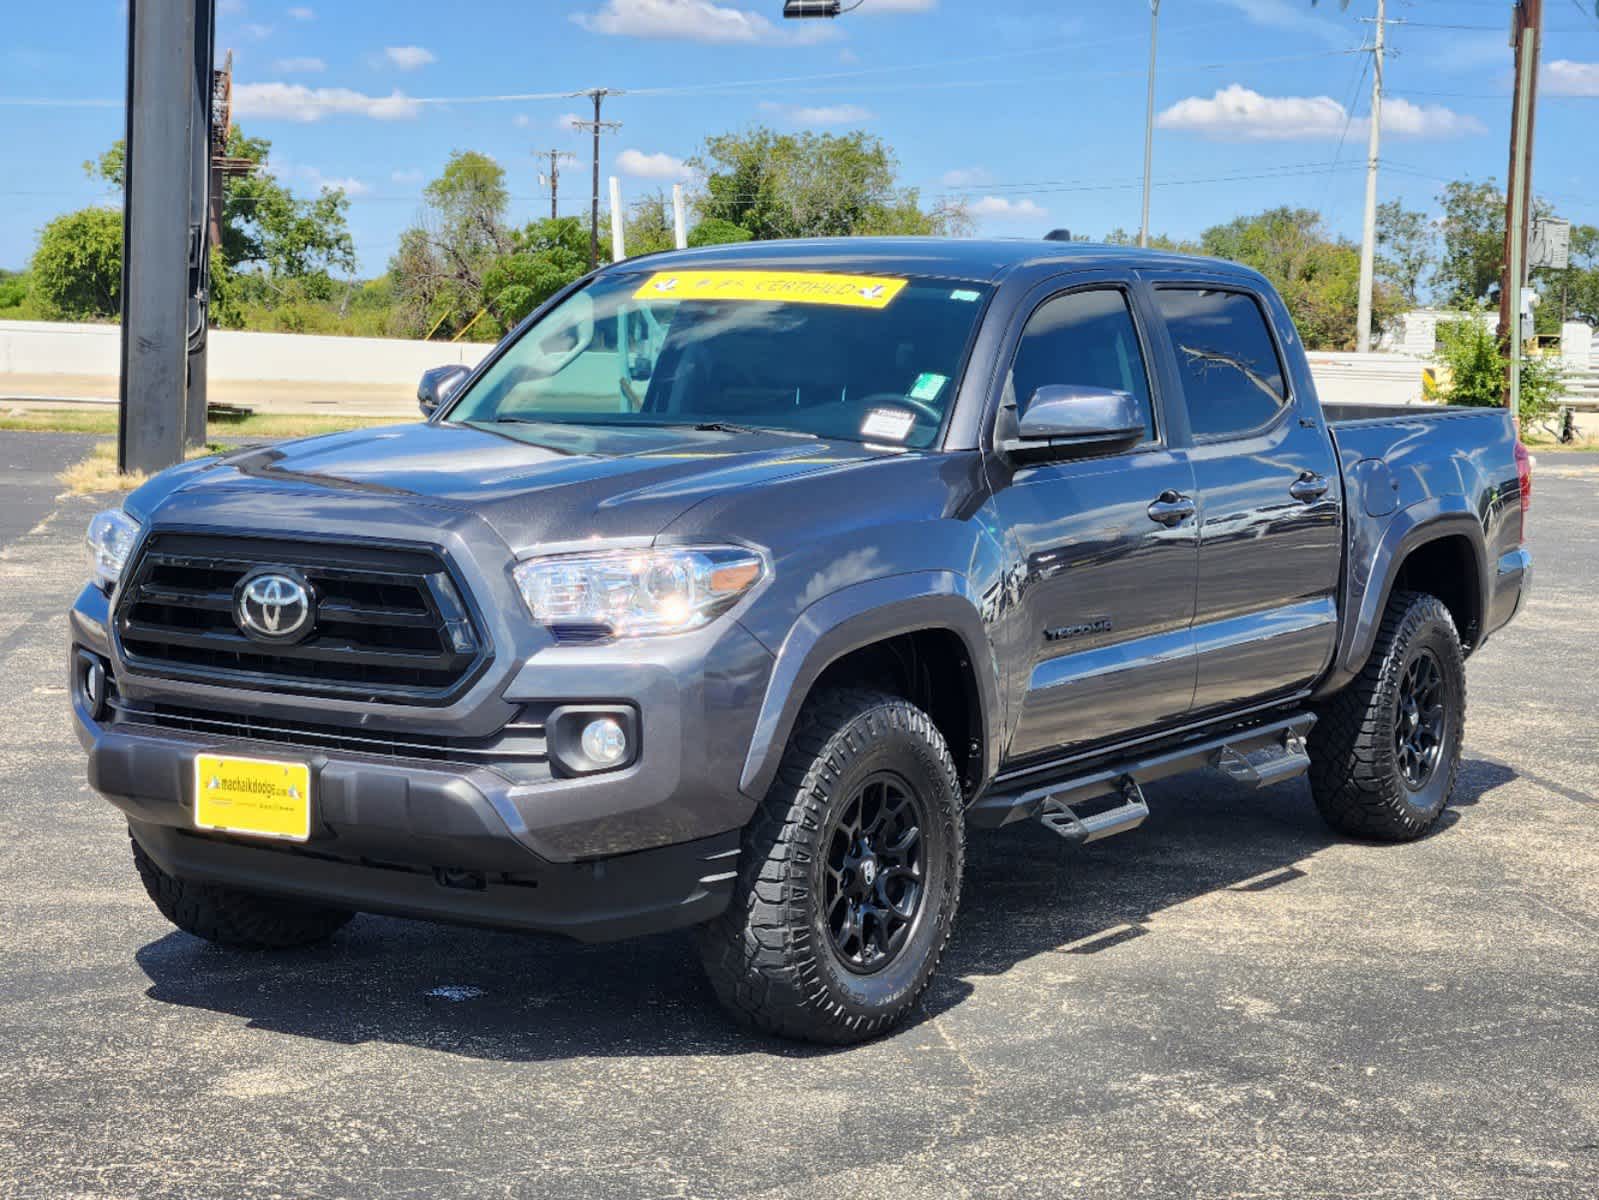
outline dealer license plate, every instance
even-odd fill
[[[195,825],[201,829],[306,842],[310,832],[310,772],[308,764],[208,754],[199,754],[195,760]]]

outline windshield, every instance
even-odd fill
[[[524,332],[450,410],[447,420],[466,423],[543,422],[589,425],[727,425],[920,448],[934,442],[953,397],[959,372],[989,288],[963,282],[790,271],[682,270],[605,276],[568,298]]]

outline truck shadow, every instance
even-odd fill
[[[139,949],[152,1000],[246,1019],[252,1028],[344,1044],[388,1042],[497,1061],[537,1061],[593,1056],[767,1053],[799,1058],[838,1052],[750,1036],[725,1019],[700,971],[689,935],[671,934],[603,946],[377,917],[360,917],[324,947],[267,954],[226,951],[175,931]],[[1095,955],[1147,934],[1151,914],[1224,888],[1254,895],[1293,885],[1307,873],[1306,859],[1339,839],[1320,822],[1303,780],[1255,793],[1209,772],[1174,778],[1148,789],[1152,815],[1139,831],[1076,849],[1040,826],[971,836],[962,912],[939,974],[907,1030],[958,1005],[973,991],[972,978],[999,973],[1039,954]],[[1453,808],[1432,836],[1450,836],[1471,806],[1516,775],[1498,762],[1464,761]],[[1404,846],[1370,845],[1371,853],[1404,853]]]

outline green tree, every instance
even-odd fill
[[[841,135],[812,133],[781,134],[762,126],[750,131],[711,136],[690,163],[704,176],[705,184],[697,205],[701,221],[719,221],[747,230],[755,240],[790,237],[848,236],[875,233],[935,234],[963,232],[970,223],[962,207],[922,208],[917,190],[898,185],[896,157],[883,141],[860,130]]]
[[[1410,306],[1419,303],[1425,278],[1436,256],[1435,248],[1436,234],[1431,221],[1425,212],[1404,208],[1401,202],[1394,200],[1379,204],[1377,212],[1377,265],[1380,277],[1392,286],[1400,299]]]
[[[1482,303],[1497,302],[1503,258],[1505,196],[1493,181],[1481,182],[1459,180],[1448,183],[1438,197],[1443,211],[1441,226],[1443,249],[1436,273],[1437,290],[1443,303],[1452,307],[1474,308]]]
[[[1507,382],[1509,358],[1500,348],[1496,334],[1480,316],[1470,319],[1443,323],[1439,327],[1440,358],[1450,374],[1442,393],[1447,404],[1476,407],[1501,407]],[[1519,410],[1523,423],[1537,423],[1550,419],[1564,390],[1563,374],[1556,358],[1522,354]]]
[[[407,325],[414,334],[429,334],[436,329],[452,334],[462,331],[485,307],[485,274],[493,263],[516,250],[515,240],[505,221],[509,200],[504,169],[489,156],[474,151],[452,152],[443,172],[424,189],[424,209],[420,223],[404,232],[390,270]],[[493,335],[480,321],[472,329]]]
[[[220,252],[212,254],[212,320],[220,325],[241,325],[245,310],[271,309],[276,304],[294,305],[330,301],[340,290],[334,274],[349,276],[356,268],[354,245],[348,226],[348,199],[341,189],[325,188],[314,198],[299,197],[277,179],[270,167],[271,142],[232,129],[227,148],[230,157],[255,163],[254,170],[224,179]],[[119,190],[125,185],[125,143],[119,138],[97,159],[84,164],[85,171]]]
[[[115,208],[93,207],[58,217],[43,228],[30,271],[29,300],[40,317],[49,320],[88,320],[112,318],[119,314],[122,267],[122,213]]]
[[[690,247],[696,247],[712,245],[741,243],[751,241],[753,236],[749,230],[730,221],[713,217],[701,221],[688,231],[687,242]]]
[[[484,303],[501,329],[511,328],[556,293],[586,273],[589,237],[586,225],[574,216],[535,221],[513,235],[511,251],[496,258],[485,270],[483,284]]]
[[[1212,227],[1202,233],[1201,246],[1205,254],[1244,263],[1265,275],[1280,292],[1308,349],[1353,349],[1356,339],[1360,248],[1347,239],[1329,235],[1319,212],[1281,207]],[[1374,324],[1379,328],[1399,307],[1390,289],[1378,286],[1373,295]]]
[[[625,248],[629,257],[672,249],[676,246],[670,197],[662,189],[640,198],[632,204],[627,215],[625,227]]]
[[[1204,254],[1203,247],[1198,243],[1177,238],[1163,234],[1151,234],[1148,240],[1148,248],[1168,252],[1188,254]],[[1104,243],[1110,245],[1137,245],[1137,233],[1118,226],[1104,237]]]

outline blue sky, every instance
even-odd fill
[[[866,0],[859,11],[832,23],[782,23],[777,0],[221,0],[219,49],[234,49],[240,125],[272,140],[274,167],[298,191],[329,181],[345,184],[363,272],[379,272],[417,210],[421,188],[455,148],[488,151],[508,169],[516,219],[548,211],[532,151],[560,147],[578,155],[561,179],[563,212],[587,205],[588,140],[564,124],[583,104],[567,98],[499,99],[605,86],[631,92],[608,101],[605,116],[624,125],[604,140],[603,171],[622,175],[627,198],[671,184],[705,135],[765,122],[780,129],[871,130],[895,148],[906,184],[967,200],[985,234],[1035,236],[1056,225],[1092,235],[1137,224],[1148,28],[1145,0]],[[1161,18],[1152,228],[1181,236],[1276,203],[1319,207],[1336,230],[1358,236],[1370,84],[1361,47],[1375,0],[1322,0],[1164,0]],[[121,133],[125,22],[123,0],[74,0],[70,7],[9,2],[0,70],[0,268],[25,266],[39,228],[55,214],[110,198],[79,166]],[[1509,106],[1508,7],[1503,0],[1389,0],[1390,29],[1381,195],[1427,209],[1446,178],[1504,176]],[[1599,223],[1599,24],[1589,0],[1547,0],[1544,95],[1537,126],[1536,185],[1569,218]]]

